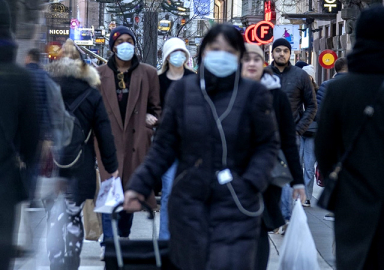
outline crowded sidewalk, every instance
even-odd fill
[[[333,222],[324,220],[325,211],[315,206],[316,200],[320,194],[322,189],[315,185],[314,190],[314,195],[312,207],[304,207],[308,220],[308,224],[311,230],[318,252],[318,261],[321,270],[325,270],[336,269],[334,255],[332,254],[333,232]],[[40,240],[38,244],[38,250],[35,256],[28,255],[25,257],[16,259],[13,270],[49,270],[49,263],[45,247],[45,230],[46,220],[44,211],[34,212],[35,217],[35,221],[29,224],[36,227],[31,229],[34,233],[41,234]],[[81,265],[80,270],[104,270],[104,262],[100,261],[99,257],[100,253],[100,246],[98,242],[92,241],[84,241],[83,249],[81,255]],[[147,218],[147,214],[144,212],[135,213],[132,230],[131,239],[149,239],[151,236],[151,224]],[[268,270],[274,270],[278,268],[279,256],[280,248],[283,242],[284,236],[277,234],[269,234],[270,240],[270,257],[268,266]],[[19,245],[27,245],[28,239],[30,235],[26,226],[27,222],[21,222],[21,226],[17,234]],[[22,212],[21,220],[28,218],[29,212],[25,211],[25,206]],[[157,230],[159,227],[159,214],[157,211],[156,216],[156,220]]]

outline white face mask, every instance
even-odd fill
[[[176,67],[180,67],[185,63],[186,59],[185,53],[181,51],[177,51],[170,54],[170,56],[169,63],[174,66]]]
[[[235,72],[238,68],[238,60],[237,56],[228,52],[224,51],[209,51],[205,53],[205,57],[203,59],[204,66],[214,75],[217,77],[222,77],[220,78],[226,77]]]
[[[117,51],[116,54],[118,58],[124,61],[128,61],[132,59],[134,54],[134,45],[131,44],[127,42],[123,42],[125,43],[120,44],[117,46],[116,47]]]

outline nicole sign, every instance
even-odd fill
[[[244,37],[247,43],[257,43],[258,45],[271,43],[273,40],[273,30],[274,26],[272,22],[266,21],[262,21],[260,22],[252,25],[247,28],[244,34]]]

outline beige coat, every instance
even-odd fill
[[[153,132],[153,128],[147,125],[145,120],[149,107],[155,116],[159,119],[161,111],[160,105],[159,84],[157,73],[155,68],[146,64],[140,63],[137,68],[132,71],[129,89],[129,94],[124,127],[119,108],[117,97],[113,71],[106,64],[98,68],[100,75],[101,83],[100,90],[110,120],[119,163],[118,170],[123,183],[123,188],[125,188],[132,174],[139,165],[143,162],[150,145]],[[98,163],[102,181],[110,178],[110,174],[107,173],[100,161],[99,151],[97,149]]]

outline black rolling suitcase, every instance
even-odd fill
[[[152,240],[119,240],[117,222],[118,213],[122,208],[123,202],[115,207],[112,214],[112,226],[114,238],[105,242],[105,262],[106,270],[177,270],[171,264],[169,258],[169,252],[168,241],[161,240],[157,240],[154,213],[150,207],[142,201],[141,203],[143,208],[149,212],[149,218],[153,223],[153,231]]]

